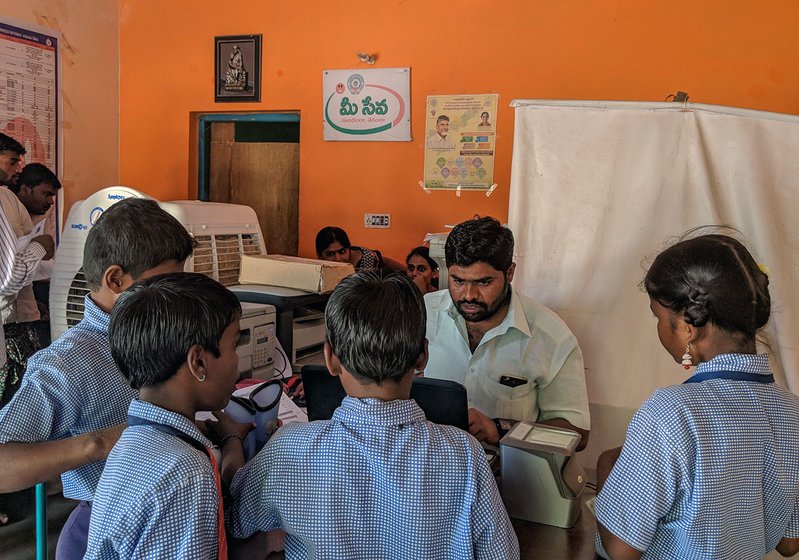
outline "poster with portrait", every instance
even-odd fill
[[[324,141],[410,141],[410,67],[396,68],[340,70],[323,70],[323,117]]]
[[[497,93],[484,95],[428,96],[426,110],[424,184],[427,189],[437,189],[488,190],[493,183],[495,146],[496,142],[496,119],[498,99]]]

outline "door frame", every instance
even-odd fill
[[[261,122],[300,122],[300,113],[204,113],[197,116],[197,199],[201,201],[208,201],[210,196],[209,178],[210,174],[210,136],[212,123]]]

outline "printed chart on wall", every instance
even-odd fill
[[[425,187],[429,189],[489,190],[493,182],[498,94],[486,95],[432,96],[427,97],[425,141],[424,176]]]
[[[18,140],[26,149],[25,161],[41,163],[58,173],[58,97],[59,93],[58,74],[58,45],[56,37],[32,29],[28,29],[0,21],[0,97],[0,131]]]
[[[324,140],[343,141],[411,141],[410,124],[410,67],[398,68],[345,70],[323,70],[323,92]]]

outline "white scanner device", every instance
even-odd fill
[[[548,425],[520,422],[500,440],[501,488],[502,498],[510,517],[563,528],[572,528],[579,517],[581,509],[580,498],[585,485],[585,476],[582,467],[574,458],[575,450],[582,437],[576,432]]]

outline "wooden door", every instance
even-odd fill
[[[248,205],[255,210],[264,236],[267,253],[273,254],[298,255],[299,161],[299,136],[292,133],[286,134],[280,124],[264,122],[257,123],[215,122],[211,124],[209,184],[209,201]]]

